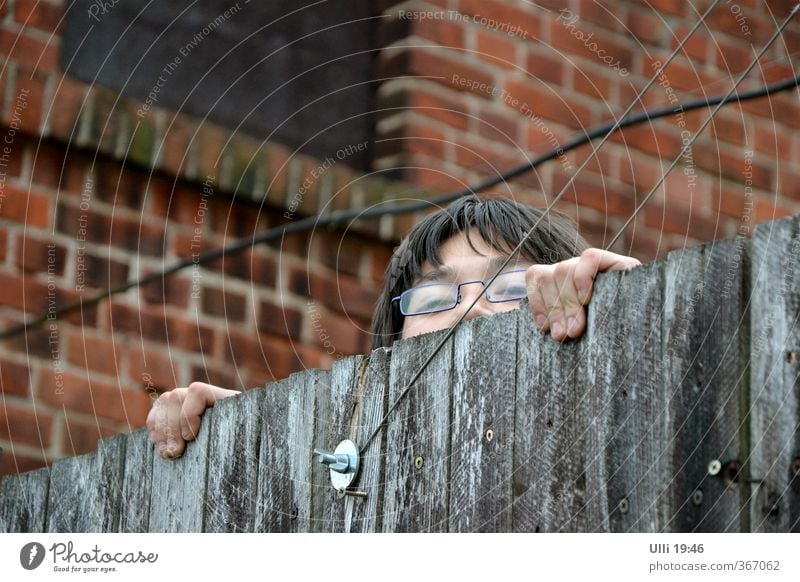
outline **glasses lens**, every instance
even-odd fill
[[[527,290],[525,282],[525,270],[516,270],[502,273],[495,279],[486,291],[486,297],[491,302],[499,302],[515,300],[524,298],[527,294]]]
[[[413,288],[403,293],[400,300],[401,312],[405,315],[414,315],[424,313],[429,313],[451,309],[457,304],[457,286],[450,284],[432,284]]]

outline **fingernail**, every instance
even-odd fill
[[[552,324],[551,328],[552,334],[553,336],[560,335],[562,334],[563,330],[562,326],[560,322],[556,322]]]
[[[170,455],[174,454],[177,448],[177,443],[173,440],[169,440],[167,443],[167,451]]]
[[[575,328],[577,324],[576,319],[573,317],[569,317],[568,320],[568,329],[570,333],[574,332]]]
[[[535,317],[535,320],[537,324],[540,328],[544,327],[546,323],[546,317],[540,314]]]
[[[165,451],[165,443],[162,442],[158,444],[158,450],[159,454],[163,454]]]

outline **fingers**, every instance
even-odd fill
[[[182,412],[179,419],[180,436],[186,441],[194,440],[199,430],[202,415],[206,408],[211,407],[216,401],[240,393],[233,390],[229,390],[201,382],[193,382],[189,387],[182,405]]]
[[[187,388],[177,388],[163,394],[157,399],[148,415],[146,424],[150,435],[150,439],[156,446],[158,453],[164,458],[179,458],[185,450],[187,441],[195,440],[200,427],[202,416],[206,408],[212,406],[217,400],[238,394],[238,391],[225,389],[201,382],[194,382]]]
[[[591,299],[594,280],[598,272],[628,269],[642,264],[636,259],[600,249],[589,248],[579,256],[550,265],[533,265],[526,271],[526,282],[532,314],[537,324],[545,334],[549,331],[554,339],[561,342],[568,338],[579,338],[586,330],[586,311],[584,307]]]
[[[629,269],[642,264],[638,259],[595,248],[590,248],[581,253],[574,272],[574,284],[578,292],[578,296],[583,306],[589,303],[591,297],[595,276],[600,272]]]
[[[552,337],[558,341],[562,341],[569,337],[579,337],[585,328],[585,316],[583,308],[578,298],[573,278],[574,270],[577,263],[577,258],[550,265],[535,265],[529,268],[526,276],[529,292],[529,299],[534,319],[544,332],[550,331]]]

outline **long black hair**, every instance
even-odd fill
[[[457,234],[475,228],[486,243],[501,253],[510,254],[536,222],[542,218],[537,228],[520,250],[520,256],[536,264],[552,264],[578,255],[590,246],[578,233],[571,220],[562,214],[506,199],[481,197],[470,195],[459,199],[451,205],[427,216],[416,225],[396,249],[385,273],[383,291],[377,303],[372,322],[373,348],[390,346],[402,333],[404,317],[390,299],[411,287],[422,271],[423,264],[427,261],[435,268],[441,266],[440,248],[443,243]],[[478,253],[468,235],[467,239],[471,248]]]

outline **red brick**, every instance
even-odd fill
[[[456,22],[445,20],[412,19],[404,21],[410,23],[410,33],[435,43],[444,47],[459,49],[465,47],[464,38],[464,24],[460,21]]]
[[[73,153],[73,158],[68,161],[64,150],[60,145],[43,143],[37,146],[33,154],[31,173],[35,184],[58,190],[62,185],[66,186],[68,182],[72,182],[72,190],[78,193],[82,193],[85,167],[81,158]]]
[[[21,70],[17,77],[15,88],[10,100],[6,114],[6,123],[15,125],[18,132],[25,133],[35,136],[40,135],[40,129],[42,122],[43,101],[44,97],[46,76],[43,72],[39,71],[30,72]]]
[[[6,475],[13,475],[35,470],[44,467],[47,463],[42,455],[31,455],[22,453],[18,450],[9,450],[3,451],[2,462],[0,462],[0,486],[2,483],[2,477]]]
[[[0,219],[5,219],[26,224],[33,227],[46,228],[50,222],[50,201],[47,196],[35,193],[6,184],[0,202]]]
[[[237,322],[243,322],[247,314],[247,296],[233,291],[204,286],[202,292],[202,299],[201,303],[203,313],[210,316],[225,318],[226,321]]]
[[[660,19],[652,13],[631,9],[628,13],[627,21],[626,25],[627,33],[633,37],[638,43],[654,45],[660,45],[663,37],[664,27]]]
[[[4,262],[6,257],[8,246],[8,230],[0,230],[0,262]]]
[[[493,77],[485,72],[485,67],[468,63],[461,54],[448,54],[449,59],[441,56],[442,51],[435,52],[423,48],[405,47],[399,51],[394,50],[390,53],[383,52],[386,56],[384,61],[380,64],[379,75],[384,76],[391,76],[414,75],[424,77],[461,92],[468,92],[486,99],[492,99],[492,93],[497,91]]]
[[[29,67],[52,71],[58,71],[58,57],[60,45],[60,39],[56,36],[48,43],[32,38],[23,31],[15,32],[7,29],[0,29],[0,53],[7,55],[11,58]]]
[[[42,449],[46,449],[50,445],[53,418],[51,414],[38,407],[35,412],[28,406],[15,405],[5,401],[0,404],[0,440],[10,441],[14,443],[28,445]]]
[[[177,315],[170,315],[168,319],[168,344],[174,349],[176,348],[201,355],[210,354],[212,353],[214,341],[214,332],[212,328],[205,324],[206,322],[193,317],[188,317]]]
[[[268,143],[265,148],[265,153],[267,172],[267,195],[270,200],[282,200],[286,191],[287,185],[287,178],[291,154],[289,150],[282,146],[272,143]]]
[[[364,343],[363,336],[369,333],[369,329],[360,326],[349,318],[338,315],[322,307],[316,306],[308,312],[305,322],[305,326],[312,345],[316,345],[332,357],[337,358],[343,354],[348,355],[360,353]]]
[[[68,76],[64,75],[59,78],[55,88],[55,94],[50,108],[45,113],[51,133],[59,139],[71,144],[77,138],[78,124],[81,114],[86,115],[86,97],[88,89],[87,85]]]
[[[778,177],[778,183],[776,191],[781,197],[788,197],[800,201],[800,172],[796,172],[789,170],[782,170]]]
[[[58,33],[60,26],[60,21],[63,15],[63,8],[59,5],[54,4],[44,0],[17,0],[15,6],[15,19],[25,28],[35,28],[44,32],[51,33]],[[60,36],[59,32],[56,36]]]
[[[98,289],[111,289],[128,282],[129,266],[125,263],[107,258],[107,256],[99,256],[89,252],[84,252],[80,256],[76,256],[76,270],[78,264],[82,264],[86,269],[79,282],[76,274],[76,281],[84,285]]]
[[[392,250],[384,247],[373,246],[370,250],[370,276],[374,282],[383,284],[384,279],[384,275],[393,255]]]
[[[250,334],[244,334],[230,330],[223,342],[224,351],[223,360],[230,361],[234,369],[239,370],[243,368],[254,371],[263,377],[262,383],[273,379],[282,379],[298,369],[298,359],[292,342],[271,336],[254,337]]]
[[[518,133],[520,129],[519,121],[510,114],[498,113],[485,107],[483,107],[478,114],[479,121],[478,132],[480,136],[510,147],[519,148]]]
[[[582,206],[586,206],[610,215],[628,218],[635,208],[635,203],[632,196],[603,185],[599,180],[591,180],[586,177],[576,179],[570,187],[564,192],[563,197],[564,201],[572,201]],[[553,196],[560,192],[567,182],[568,177],[561,173],[553,175],[553,183],[550,191]]]
[[[240,375],[224,366],[210,364],[205,359],[202,365],[192,365],[190,372],[190,378],[191,382],[204,382],[224,388],[228,389],[243,390],[255,387],[248,384],[244,383]]]
[[[147,175],[128,169],[124,169],[118,162],[109,160],[97,160],[94,164],[94,194],[98,200],[104,201],[115,207],[123,206],[139,212],[143,210],[147,179]]]
[[[140,345],[133,345],[127,355],[127,369],[128,377],[132,383],[131,388],[142,388],[146,390],[154,390],[159,391],[170,390],[181,385],[178,370],[170,359],[171,354],[164,349],[144,348]],[[148,397],[148,411],[150,406]]]
[[[710,59],[709,48],[711,44],[715,44],[718,42],[715,38],[713,43],[709,41],[709,37],[705,34],[694,34],[688,38],[679,54],[684,56],[690,60],[696,60],[700,62],[708,62]],[[681,25],[668,32],[669,38],[669,49],[675,50],[678,46],[688,35],[690,27]],[[655,73],[655,68],[651,73]]]
[[[26,397],[30,394],[30,374],[31,374],[29,366],[8,360],[2,360],[0,363],[0,392],[4,395],[12,395]]]
[[[615,0],[581,0],[578,11],[581,21],[590,26],[589,22],[609,30],[624,34],[628,31],[623,25],[619,7],[619,3]]]
[[[696,206],[691,208],[672,202],[655,201],[651,200],[644,210],[646,225],[660,230],[667,233],[672,233],[693,238],[703,242],[708,242],[726,237],[726,229],[715,220],[703,214],[703,210]]]
[[[420,87],[412,90],[408,96],[408,108],[416,113],[429,117],[457,129],[467,129],[468,123],[468,107],[461,99],[452,97],[448,94],[431,92]]]
[[[572,73],[572,84],[575,89],[581,93],[591,98],[596,99],[602,102],[607,102],[612,92],[612,87],[616,84],[607,74],[604,69],[591,68],[587,68],[574,69]]]
[[[197,126],[197,121],[190,116],[179,113],[175,113],[172,118],[168,121],[162,145],[162,166],[165,172],[177,177],[183,175],[186,171],[190,156],[190,147],[194,147],[193,139]]]
[[[549,27],[552,47],[563,54],[572,55],[584,59],[587,65],[591,66],[606,67],[615,74],[623,74],[632,70],[634,61],[634,54],[633,50],[615,40],[614,36],[604,32],[599,33],[596,27],[586,26],[580,21],[574,24],[568,23],[563,19],[550,22]],[[598,51],[604,51],[601,55]]]
[[[257,321],[259,331],[296,340],[300,339],[302,328],[302,324],[303,314],[297,309],[286,305],[280,306],[267,301],[261,301],[258,308]]]
[[[199,128],[195,137],[198,154],[197,162],[198,164],[198,176],[201,182],[205,180],[207,176],[219,177],[221,170],[221,162],[223,146],[230,136],[229,132],[218,126],[205,121]]]
[[[458,7],[459,12],[472,16],[478,19],[477,26],[486,27],[480,22],[483,18],[502,23],[498,30],[505,33],[512,30],[517,32],[512,36],[531,41],[538,39],[539,33],[539,17],[531,11],[511,5],[507,2],[494,0],[459,0]],[[522,31],[516,31],[518,26]]]
[[[62,442],[61,453],[65,456],[75,456],[88,453],[97,449],[98,443],[101,438],[113,436],[119,432],[119,431],[100,425],[96,422],[88,423],[70,416],[68,413],[63,416],[65,420],[62,431]],[[140,425],[132,425],[128,428],[138,428],[144,424]]]
[[[669,162],[678,154],[682,146],[681,138],[675,132],[659,128],[654,125],[645,124],[640,126],[627,128],[611,136],[610,141],[622,144],[627,148],[637,150]]]
[[[488,63],[488,64],[511,70],[516,69],[516,60],[517,46],[506,34],[505,36],[495,33],[486,32],[482,30],[478,30],[476,35],[477,45],[477,55],[479,59]]]
[[[84,373],[95,372],[112,376],[119,376],[121,371],[121,359],[124,349],[118,337],[98,336],[82,332],[67,332],[67,351],[69,363],[81,369]]]
[[[341,274],[328,276],[313,272],[308,273],[295,269],[290,269],[288,286],[290,291],[301,296],[307,296],[347,315],[358,317],[371,318],[377,296],[373,290],[364,288],[362,283],[349,276]]]
[[[15,263],[21,270],[31,272],[43,272],[59,276],[63,275],[66,262],[67,250],[64,246],[43,238],[39,238],[32,234],[27,236],[21,234],[17,239],[17,254]]]
[[[525,67],[527,75],[534,81],[561,86],[565,86],[565,68],[563,59],[557,58],[540,50],[532,50],[527,54]]]
[[[683,16],[686,12],[687,3],[682,0],[648,0],[648,6],[655,14],[667,13],[679,16]]]
[[[554,121],[560,124],[575,128],[585,128],[591,124],[592,116],[589,108],[562,94],[556,94],[549,88],[541,83],[527,82],[522,82],[511,80],[506,83],[506,90],[511,100],[503,103],[508,107],[518,112],[521,116],[531,119],[536,115],[544,119]]]
[[[751,174],[752,186],[766,190],[772,190],[772,170],[768,166],[760,164],[760,158],[752,158],[748,169],[744,152],[731,153],[727,151],[721,151],[713,146],[705,147],[701,146],[693,148],[694,161],[698,167],[709,172],[714,176],[723,176],[738,182],[744,182],[745,178],[744,174],[747,169]]]
[[[0,273],[0,305],[4,305],[29,314],[43,312],[47,305],[47,285],[29,278],[5,273]]]
[[[149,304],[161,305],[172,305],[180,308],[184,308],[188,307],[190,296],[192,292],[192,283],[189,279],[181,277],[180,274],[174,274],[166,277],[158,277],[156,280],[140,286],[141,297]],[[150,271],[146,270],[143,275],[150,274]]]
[[[50,372],[41,374],[37,392],[37,396],[40,401],[48,403],[60,409],[65,409],[136,426],[143,424],[152,402],[143,390],[134,390],[115,384],[94,380],[86,373],[79,375],[65,372],[59,379]],[[59,381],[64,382],[60,387]]]

